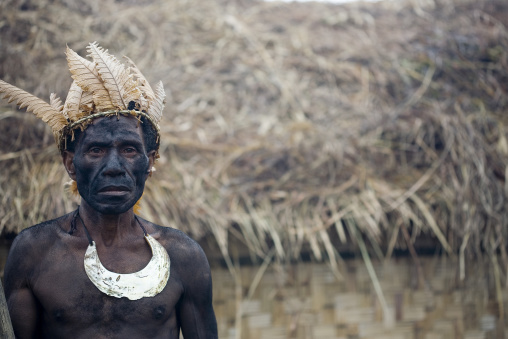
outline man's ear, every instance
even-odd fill
[[[63,163],[67,171],[67,172],[71,179],[76,180],[76,176],[74,164],[73,163],[74,153],[69,151],[65,150],[62,155],[62,157]]]
[[[151,175],[154,170],[152,172],[153,167],[155,163],[155,160],[156,152],[157,151],[153,150],[147,153],[149,154],[147,154],[149,161],[149,166],[148,173],[149,175],[145,178],[147,178]]]

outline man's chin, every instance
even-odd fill
[[[134,206],[136,201],[132,202],[133,201],[127,201],[129,202],[119,203],[104,202],[102,203],[98,202],[88,203],[93,209],[102,214],[107,215],[116,215],[124,213],[130,210]]]
[[[107,215],[118,215],[127,212],[132,206],[128,208],[105,208],[100,210],[96,210],[102,214]]]

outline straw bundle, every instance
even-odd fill
[[[390,256],[395,247],[410,245],[422,235],[429,235],[447,252],[479,254],[484,250],[504,252],[508,224],[506,173],[508,146],[506,138],[508,75],[508,6],[502,1],[463,1],[439,0],[340,5],[312,3],[291,4],[217,0],[127,1],[99,0],[9,1],[0,2],[0,78],[44,98],[54,91],[64,98],[71,80],[66,67],[64,51],[66,44],[84,56],[86,43],[96,40],[116,55],[128,55],[151,81],[161,79],[169,90],[162,130],[161,158],[144,194],[142,214],[155,222],[182,229],[197,239],[212,233],[225,257],[228,253],[228,238],[234,236],[244,242],[254,256],[265,257],[273,248],[278,259],[298,258],[303,247],[310,248],[315,257],[336,262],[342,245],[360,240],[381,256]],[[48,128],[31,117],[5,105],[0,114],[0,167],[0,231],[17,232],[30,225],[72,210],[75,205],[62,190],[66,177]]]

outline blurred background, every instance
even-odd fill
[[[120,59],[124,54],[133,60],[152,85],[162,79],[167,93],[160,160],[143,196],[140,215],[154,222],[183,230],[202,245],[210,261],[214,282],[214,302],[221,338],[438,339],[506,338],[508,257],[506,250],[508,215],[507,211],[508,109],[508,3],[504,0],[393,0],[341,3],[257,1],[253,0],[1,0],[0,5],[0,78],[48,101],[53,91],[64,101],[71,82],[64,52],[67,45],[84,57],[88,43],[95,41]],[[35,117],[2,101],[0,109],[0,273],[14,236],[26,227],[73,211],[80,202],[66,192],[67,177],[49,128]]]

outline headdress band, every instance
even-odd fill
[[[57,141],[59,149],[62,153],[66,148],[67,136],[72,135],[72,141],[74,138],[74,131],[79,128],[82,130],[86,129],[86,128],[94,119],[102,117],[108,117],[121,115],[126,116],[133,116],[138,119],[140,123],[144,123],[139,119],[143,117],[149,121],[157,134],[157,138],[156,142],[158,146],[160,142],[160,126],[156,123],[152,117],[144,112],[136,110],[110,110],[108,111],[91,114],[71,123],[64,128],[59,136]],[[156,158],[159,158],[158,150],[156,150]]]

